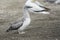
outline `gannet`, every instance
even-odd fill
[[[29,25],[31,21],[29,13],[27,9],[32,8],[30,7],[24,7],[23,10],[23,16],[21,20],[16,21],[10,25],[10,27],[5,31],[8,32],[14,30],[18,30],[19,35],[20,34],[24,34],[25,32],[24,31],[28,25]]]
[[[41,4],[38,2],[34,0],[27,0],[27,1],[24,6],[23,9],[23,16],[21,20],[17,21],[16,21],[10,25],[10,27],[5,31],[8,32],[14,30],[18,30],[19,35],[20,34],[24,34],[25,32],[23,31],[27,28],[31,21],[29,13],[29,11],[36,13],[34,12],[46,12],[43,14],[49,14],[47,13],[46,13],[49,9],[45,7]]]
[[[35,12],[46,14],[51,14],[48,12],[50,9],[46,7],[37,1],[35,0],[27,0],[25,4],[25,6],[29,6],[33,8],[27,9],[31,12],[37,13]]]

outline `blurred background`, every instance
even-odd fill
[[[51,9],[50,14],[39,14],[41,15],[37,14],[30,13],[31,18],[32,22],[31,23],[28,27],[26,31],[27,31],[27,33],[22,35],[18,34],[10,33],[12,32],[7,33],[5,32],[9,27],[10,23],[11,23],[21,18],[22,16],[23,10],[22,9],[24,5],[24,3],[28,0],[0,0],[0,40],[59,40],[60,38],[60,5],[58,4],[57,4],[46,2],[46,0],[36,0],[38,1],[46,7],[50,8]]]

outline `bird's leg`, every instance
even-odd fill
[[[18,34],[25,34],[25,32],[21,30],[18,30]]]
[[[19,32],[19,34],[25,34],[25,32],[21,31],[23,32]]]

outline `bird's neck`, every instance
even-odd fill
[[[25,18],[30,18],[30,17],[29,13],[27,9],[24,9],[23,13],[24,11],[23,16]]]

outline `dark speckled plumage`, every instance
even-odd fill
[[[10,27],[5,31],[8,32],[13,30],[17,30],[23,25],[24,19],[24,17],[22,20],[18,20],[12,23],[11,23]]]

